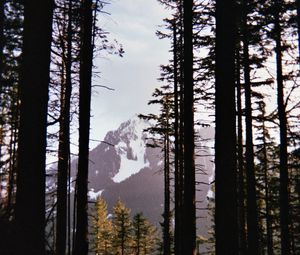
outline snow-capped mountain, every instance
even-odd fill
[[[146,217],[156,224],[162,221],[163,205],[163,173],[162,154],[159,148],[146,147],[146,134],[142,131],[150,125],[137,117],[134,118],[121,124],[118,129],[108,132],[102,142],[90,152],[89,179],[89,196],[91,201],[100,195],[108,202],[108,209],[111,210],[117,199],[121,198],[132,211],[133,214],[142,211]],[[212,165],[210,157],[202,157],[210,152],[203,143],[198,143],[197,150],[197,154],[202,156],[196,157],[197,177],[197,181],[204,183],[209,183],[209,178],[212,174]],[[197,193],[197,200],[202,202],[196,206],[203,208],[207,207],[207,202],[206,197],[209,190],[209,185],[201,185]],[[203,210],[199,210],[199,215],[201,218],[207,216],[207,211]],[[202,132],[206,139],[210,130],[205,130]],[[201,225],[200,233],[205,231]],[[76,163],[73,163],[74,169]]]
[[[90,188],[97,192],[115,183],[120,183],[129,178],[133,175],[140,172],[143,168],[150,168],[152,169],[156,167],[160,157],[157,149],[151,149],[146,146],[146,138],[143,131],[149,124],[135,116],[134,118],[123,123],[120,126],[117,130],[109,131],[102,142],[94,149],[90,153],[89,177],[90,183]]]

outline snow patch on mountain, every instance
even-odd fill
[[[93,200],[97,200],[97,198],[101,196],[101,195],[104,190],[105,189],[100,190],[96,192],[95,192],[93,188],[88,192],[88,195],[89,199]]]
[[[121,159],[120,167],[119,171],[112,179],[115,183],[119,183],[123,181],[132,175],[139,172],[142,168],[147,167],[150,165],[149,161],[145,157],[146,151],[146,147],[145,140],[143,134],[143,130],[147,127],[147,123],[143,120],[136,117],[122,125],[122,131],[120,134],[120,138],[122,139],[115,147]]]

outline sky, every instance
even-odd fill
[[[140,113],[148,113],[156,110],[147,105],[155,88],[161,85],[157,79],[160,72],[159,65],[168,63],[170,44],[169,39],[159,40],[155,34],[157,30],[162,29],[163,19],[168,16],[168,12],[155,0],[111,0],[109,4],[105,6],[104,11],[111,14],[104,14],[99,16],[99,25],[110,33],[109,37],[118,41],[123,47],[125,53],[122,58],[115,55],[101,55],[94,60],[95,71],[100,72],[100,77],[93,77],[93,84],[106,86],[115,90],[113,91],[98,87],[94,88],[92,99],[91,133],[90,138],[93,140],[102,140],[108,131],[116,129],[123,122],[131,118]],[[91,141],[90,148],[94,147],[99,143]]]

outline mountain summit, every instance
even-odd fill
[[[157,225],[162,221],[163,205],[163,160],[160,148],[152,148],[146,146],[146,136],[143,130],[150,126],[148,122],[135,117],[119,125],[118,129],[108,132],[102,142],[90,152],[89,179],[89,199],[93,200],[100,195],[107,201],[110,212],[117,199],[121,198],[132,211],[133,214],[142,211],[147,218]],[[210,154],[204,143],[199,142],[197,145],[199,155],[196,159],[197,170],[197,180],[202,185],[197,192],[197,201],[203,201],[196,206],[203,208],[207,207],[207,201],[206,197],[209,190],[209,185],[203,185],[203,183],[208,183],[209,179],[212,174],[212,164],[209,156],[202,157]],[[206,210],[199,210],[201,218],[207,216]],[[210,130],[202,130],[201,132],[206,139]]]

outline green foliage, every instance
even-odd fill
[[[133,235],[132,239],[133,243],[132,249],[133,247],[133,253],[137,255],[145,255],[150,254],[154,251],[155,245],[157,241],[156,229],[154,228],[144,216],[143,213],[138,213],[134,216],[133,221]]]

